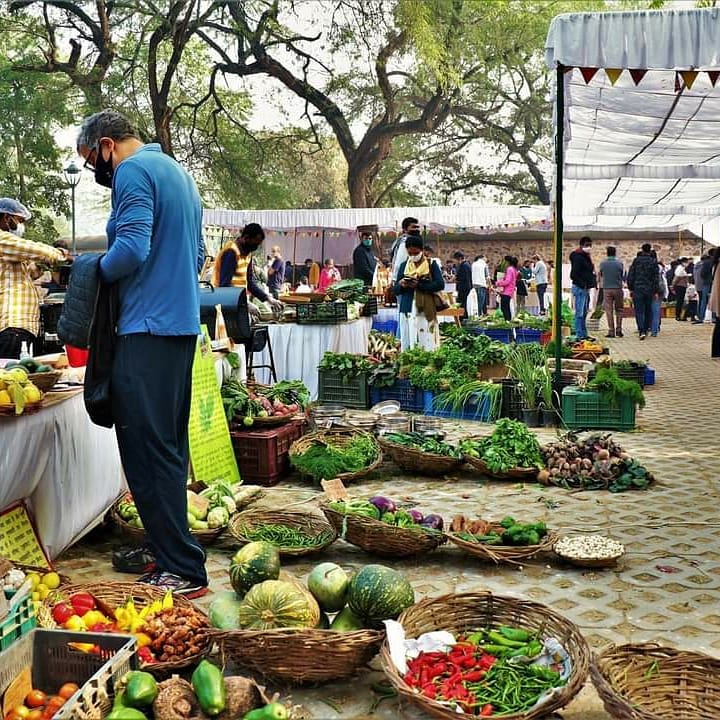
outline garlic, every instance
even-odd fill
[[[606,536],[598,535],[587,535],[585,536],[566,536],[562,538],[555,544],[554,549],[557,554],[571,559],[586,560],[619,558],[626,551],[622,544]]]
[[[25,574],[23,571],[13,567],[5,576],[2,580],[3,590],[9,590],[7,591],[17,590],[23,583],[25,579]]]

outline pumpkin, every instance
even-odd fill
[[[402,574],[386,566],[374,564],[363,567],[352,579],[349,584],[347,598],[349,610],[368,627],[381,627],[383,619],[396,619],[402,611],[414,604],[415,600],[413,588]]]
[[[280,557],[277,548],[272,544],[261,541],[256,541],[248,544],[241,548],[232,558],[229,571],[230,581],[235,592],[241,598],[256,584],[268,580],[274,580],[278,578],[280,571]]]
[[[245,629],[266,630],[281,628],[316,628],[320,620],[320,608],[309,592],[303,590],[293,583],[280,580],[269,580],[254,585],[246,594],[238,610],[240,626]]]

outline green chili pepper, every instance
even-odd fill
[[[510,647],[515,648],[524,647],[526,643],[509,639],[499,632],[494,631],[490,631],[488,634],[488,638],[496,644]]]
[[[507,639],[526,643],[531,640],[531,634],[526,630],[518,628],[506,626],[501,626],[498,631]]]

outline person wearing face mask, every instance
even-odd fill
[[[39,296],[33,280],[31,263],[53,264],[65,261],[68,257],[67,252],[44,244],[23,239],[24,222],[32,217],[27,208],[18,201],[11,198],[0,198],[0,359],[18,359],[24,341],[31,349],[39,333],[40,319]]]
[[[274,307],[283,307],[281,303],[262,289],[255,278],[253,255],[262,244],[265,238],[265,234],[261,226],[257,223],[249,223],[243,229],[240,236],[219,255],[216,261],[217,282],[215,284],[219,287],[245,287],[251,295]],[[254,319],[259,318],[259,312],[255,305],[248,303],[248,311]]]
[[[402,263],[406,261],[408,257],[406,249],[406,241],[409,236],[417,237],[421,237],[421,232],[418,219],[413,217],[407,217],[403,219],[401,224],[402,232],[393,245],[391,249],[392,265],[392,274],[393,282],[399,281],[399,270]]]
[[[355,249],[353,253],[353,278],[362,280],[366,287],[372,287],[377,260],[372,249],[373,242],[372,237],[369,233],[361,233],[361,243]]]
[[[586,319],[589,307],[590,290],[597,285],[593,262],[590,257],[592,246],[591,237],[585,236],[580,239],[579,246],[569,256],[571,267],[570,275],[572,283],[572,293],[575,305],[575,334],[578,340],[588,338]]]
[[[423,238],[409,235],[405,242],[408,258],[400,267],[400,279],[395,283],[394,291],[399,303],[399,320],[401,347],[403,351],[419,346],[426,350],[434,350],[438,347],[439,336],[436,305],[436,294],[444,290],[444,282],[440,267],[423,255]]]
[[[122,572],[147,573],[138,581],[193,598],[208,592],[204,552],[190,532],[187,523],[188,426],[190,411],[192,368],[200,329],[198,275],[204,264],[201,199],[193,179],[177,161],[163,153],[159,143],[144,144],[128,119],[114,110],[103,110],[83,120],[76,146],[99,185],[112,188],[111,209],[107,224],[108,250],[98,263],[101,282],[117,285],[119,304],[110,374],[110,390],[112,414],[124,473],[145,529],[148,544],[113,553],[113,565]]]

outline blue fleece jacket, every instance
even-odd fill
[[[168,336],[193,335],[199,333],[198,273],[204,260],[204,246],[201,235],[202,223],[202,207],[199,193],[191,176],[173,159],[163,153],[160,144],[145,145],[117,166],[114,173],[112,191],[112,208],[106,229],[110,248],[100,263],[103,280],[119,283],[120,308],[117,334],[147,333]]]

